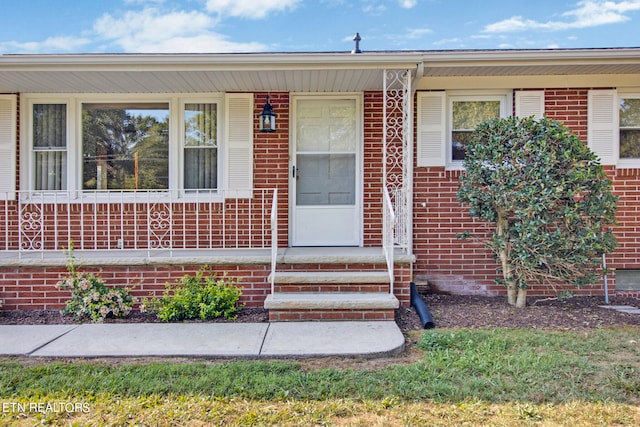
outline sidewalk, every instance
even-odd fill
[[[396,354],[403,350],[405,338],[394,321],[375,321],[369,322],[349,321],[343,322],[226,323],[130,323],[63,325],[0,325],[0,356],[59,357],[195,357],[218,358],[274,358],[293,357],[350,356],[377,357]]]

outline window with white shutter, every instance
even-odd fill
[[[428,167],[443,166],[452,169],[462,169],[465,155],[465,146],[477,126],[484,121],[508,116],[512,98],[510,91],[491,92],[479,91],[456,91],[446,92],[418,92],[417,107],[417,156],[417,166],[424,166]]]
[[[130,190],[150,190],[161,198],[163,190],[201,199],[205,193],[216,199],[223,197],[251,197],[253,184],[253,144],[254,118],[252,93],[224,94],[184,94],[26,94],[23,128],[25,154],[21,158],[23,186],[25,190],[63,193],[81,191],[109,200],[108,191],[123,192],[126,198]],[[15,98],[0,96],[0,150],[9,150],[6,155],[15,158],[16,139]],[[6,175],[15,174],[15,161],[3,163],[0,167],[13,168]],[[12,180],[4,179],[2,183],[13,188]]]

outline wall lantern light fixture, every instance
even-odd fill
[[[274,132],[276,129],[276,115],[273,111],[273,106],[269,102],[269,96],[267,95],[265,104],[262,111],[259,116],[260,126],[260,132]]]

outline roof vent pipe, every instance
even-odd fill
[[[362,53],[359,44],[361,40],[359,33],[355,33],[357,34],[354,36],[353,40],[355,43],[355,49],[350,52],[353,54],[358,54]]]

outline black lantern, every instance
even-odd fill
[[[273,107],[269,102],[269,96],[267,95],[266,99],[266,103],[264,106],[262,111],[259,116],[260,124],[260,132],[274,132],[276,129],[276,115],[273,111]]]

